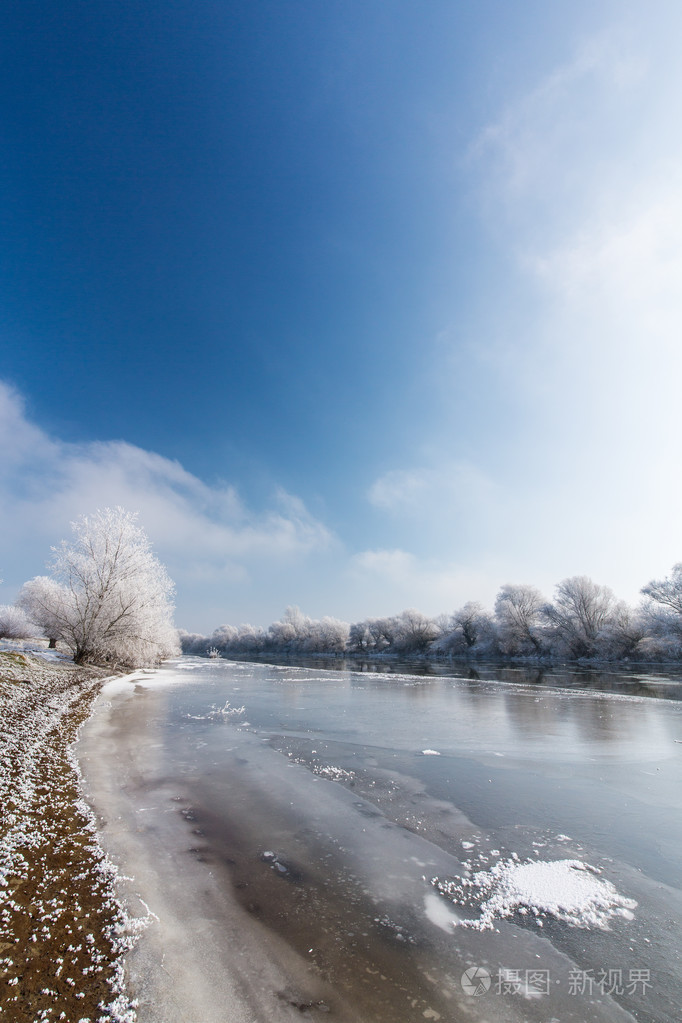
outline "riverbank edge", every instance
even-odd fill
[[[87,722],[106,683],[131,679],[134,675],[94,666],[78,666],[67,660],[14,649],[0,652],[0,703],[3,711],[0,732],[0,797],[3,811],[0,828],[0,882],[4,909],[0,929],[0,973],[6,981],[0,1001],[0,1017],[16,1023],[47,1021],[58,1018],[91,1023],[136,1023],[135,1008],[125,989],[124,957],[134,941],[138,924],[130,919],[117,895],[118,872],[99,842],[96,817],[84,797],[83,780],[76,752],[82,728]]]

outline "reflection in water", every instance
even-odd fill
[[[432,731],[437,720],[439,741],[477,747],[484,735],[495,734],[498,746],[520,755],[551,750],[555,757],[573,759],[596,754],[598,747],[613,745],[633,759],[650,756],[659,757],[664,749],[671,754],[673,738],[654,709],[658,703],[619,692],[624,698],[614,700],[603,688],[600,677],[593,673],[591,690],[535,683],[532,689],[525,683],[497,685],[487,678],[428,676],[413,677],[339,672],[330,679],[335,689],[376,695],[376,706],[383,708],[386,695],[398,713],[402,704],[409,703],[418,716],[413,719],[415,727],[423,718]],[[301,702],[303,711],[311,695],[310,682],[300,685],[292,684],[285,702]],[[324,676],[318,676],[318,683],[324,684]]]
[[[424,678],[456,678],[461,681],[491,681],[547,688],[579,689],[682,701],[682,667],[675,665],[664,668],[658,665],[647,668],[643,666],[596,669],[577,666],[510,665],[490,662],[473,665],[456,662],[405,661],[390,659],[366,660],[346,657],[293,655],[289,659],[282,657],[271,658],[265,656],[244,663],[257,663],[363,674],[367,677],[378,676],[376,684],[381,684],[381,676],[403,674]]]
[[[639,745],[651,751],[662,741],[667,743],[667,737],[655,724],[646,701],[614,701],[605,697],[580,698],[577,693],[572,699],[555,700],[543,698],[529,699],[519,694],[506,692],[502,698],[510,726],[525,741],[532,741],[535,736],[552,736],[566,743],[578,743],[582,745],[587,756],[592,746],[613,743],[626,746]]]

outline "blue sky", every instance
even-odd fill
[[[546,592],[567,575],[586,573],[634,602],[640,586],[682,558],[679,399],[682,323],[682,142],[678,114],[682,90],[678,55],[682,10],[674,3],[355,2],[60,2],[9,1],[0,10],[2,105],[0,429],[5,453],[0,461],[1,599],[11,600],[22,581],[44,571],[44,562],[76,516],[115,503],[135,511],[177,584],[178,625],[206,632],[222,622],[267,624],[292,602],[313,616],[331,614],[353,620],[413,606],[437,614],[477,598],[490,605],[503,582],[533,582]]]

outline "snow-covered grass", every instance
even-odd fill
[[[72,654],[61,644],[59,648],[49,649],[49,640],[38,638],[16,640],[4,639],[0,640],[0,652],[12,652],[36,656],[49,662],[72,662]]]
[[[71,748],[101,686],[103,672],[52,663],[14,650],[0,653],[0,836],[0,950],[0,974],[6,982],[0,986],[0,1019],[20,1023],[45,1023],[49,1020],[134,1023],[136,1009],[125,994],[122,958],[142,923],[128,920],[115,897],[115,871],[97,842],[93,815],[80,796],[78,768]]]
[[[522,915],[532,914],[539,926],[543,924],[542,917],[548,915],[575,927],[607,929],[614,918],[632,919],[637,902],[619,894],[614,885],[601,876],[598,869],[575,859],[545,861],[533,860],[523,863],[515,857],[497,862],[490,870],[475,872],[472,876],[446,880],[435,877],[431,883],[456,904],[478,909],[479,916],[459,920],[459,925],[481,930],[492,929],[496,920],[512,916],[516,911]]]

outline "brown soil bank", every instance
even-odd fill
[[[133,1021],[135,1015],[122,989],[121,955],[127,946],[126,922],[114,895],[114,874],[95,838],[90,809],[80,800],[79,775],[70,748],[100,689],[105,671],[0,651],[0,1020],[22,1023],[65,1020],[69,1023],[94,1023],[106,1020]]]

